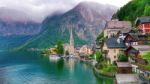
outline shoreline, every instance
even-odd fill
[[[96,68],[95,66],[93,69],[93,70],[97,76],[103,76],[114,79],[115,77],[116,76],[111,73],[105,73],[101,72],[97,69]]]
[[[79,60],[91,65],[93,69],[94,74],[98,76],[98,77],[101,76],[102,76],[113,79],[115,78],[115,75],[111,73],[104,73],[99,71],[95,66],[96,62],[97,64],[96,60],[84,60],[80,58],[79,59]]]
[[[114,80],[115,76],[114,74],[110,73],[104,73],[99,71],[95,66],[97,62],[96,60],[86,60],[79,57],[81,56],[77,57],[70,57],[66,56],[68,57],[66,57],[64,56],[59,58],[73,58],[78,59],[83,62],[91,66],[92,66],[93,71],[94,75],[96,75],[99,79],[101,76],[112,79]]]

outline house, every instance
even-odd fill
[[[145,34],[150,34],[150,16],[145,16],[147,17],[138,17],[135,22],[135,23],[139,30],[143,30],[141,31]]]
[[[150,72],[148,68],[145,67],[148,66],[148,62],[146,58],[145,60],[143,57],[144,54],[150,51],[150,45],[135,45],[137,46],[132,46],[128,47],[125,51],[127,56],[128,55],[129,56],[129,60],[131,64],[132,68],[132,71],[139,74],[141,78],[142,76],[142,79],[148,79],[150,82],[150,79],[147,78],[150,78]]]
[[[124,44],[125,42],[126,46],[137,45],[138,45],[138,35],[137,34],[133,34],[129,33],[131,34],[128,33],[125,38],[124,40]]]
[[[104,41],[103,52],[104,50],[104,57],[105,57],[110,60],[111,65],[112,64],[118,60],[118,57],[119,53],[123,51],[126,47],[126,45],[124,44],[122,39],[120,38],[112,37],[110,38],[105,38]]]
[[[50,48],[50,51],[51,55],[56,55],[57,54],[56,49],[57,48]]]
[[[80,48],[79,53],[80,54],[85,55],[89,55],[93,54],[94,51],[93,51],[92,47],[91,47],[87,45],[84,45]]]
[[[130,63],[128,62],[117,62],[117,74],[131,74],[132,72],[132,67]]]
[[[116,74],[115,77],[115,84],[140,84],[138,75],[134,74]]]
[[[135,62],[140,64],[147,65],[148,63],[146,59],[142,58],[142,56],[146,53],[150,51],[150,46],[148,45],[135,45],[137,46],[132,46],[128,47],[125,51],[126,55],[129,56],[129,61],[131,62]]]
[[[149,36],[150,38],[150,35],[144,35],[140,33],[129,33],[127,34],[126,35],[124,41],[124,42],[126,45],[127,46],[132,46],[139,45],[143,45],[148,44],[149,40],[150,42]]]
[[[112,21],[108,21],[105,26],[104,33],[104,37],[107,38],[105,37],[109,38],[113,36],[117,35],[118,31],[127,32],[129,32],[130,31],[132,26],[130,21],[122,21],[114,20],[110,20]]]
[[[130,57],[129,58],[129,61],[132,62],[136,62],[137,57],[138,59],[139,51],[134,48],[131,46],[129,46],[125,51],[126,56]]]
[[[139,51],[140,56],[141,55],[145,55],[144,54],[150,51],[150,45],[139,45],[135,46],[131,46],[134,48]]]

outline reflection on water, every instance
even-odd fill
[[[71,58],[69,59],[65,59],[65,62],[69,69],[69,72],[72,73],[74,72],[75,61],[76,60]]]
[[[18,52],[10,53],[6,52],[8,53],[0,53],[0,84],[112,84],[111,80],[107,80],[107,78],[97,79],[94,75],[91,67],[86,64],[79,61],[80,60],[72,59],[61,59],[55,62],[51,60],[50,61],[48,57],[42,57],[39,53],[27,52]],[[105,81],[109,81],[108,83]]]

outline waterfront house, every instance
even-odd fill
[[[126,48],[126,45],[124,44],[122,39],[120,38],[113,37],[109,38],[105,38],[104,43],[103,49],[104,53],[104,57],[105,57],[110,60],[111,65],[112,64],[114,63],[118,60],[118,56],[120,53],[121,52]]]
[[[94,51],[93,51],[92,47],[91,47],[87,45],[84,45],[80,48],[79,53],[80,54],[85,55],[89,55],[93,54]]]
[[[108,21],[105,26],[104,33],[104,37],[107,38],[114,37],[116,34],[117,36],[117,34],[119,31],[124,32],[124,31],[129,32],[130,31],[132,26],[130,21],[119,21],[115,19],[115,20]]]
[[[150,16],[146,16],[144,17],[138,17],[135,22],[135,23],[139,30],[142,30],[143,34],[150,34]]]
[[[115,84],[140,84],[139,81],[139,77],[135,74],[116,74],[115,77]]]
[[[131,74],[132,72],[132,67],[130,63],[128,62],[117,62],[117,74]]]
[[[57,48],[50,48],[50,51],[51,55],[56,55],[57,54],[56,49]]]

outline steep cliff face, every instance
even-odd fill
[[[74,8],[63,15],[62,15],[60,19],[62,26],[66,26],[70,25],[70,22],[73,26],[74,24],[74,30],[76,35],[83,40],[89,41],[93,40],[94,41],[99,33],[104,27],[106,21],[110,19],[115,12],[116,10],[116,8],[112,6],[108,5],[104,5],[96,3],[88,2],[83,2],[81,3]],[[62,30],[69,29],[69,27],[64,27],[66,28]]]

